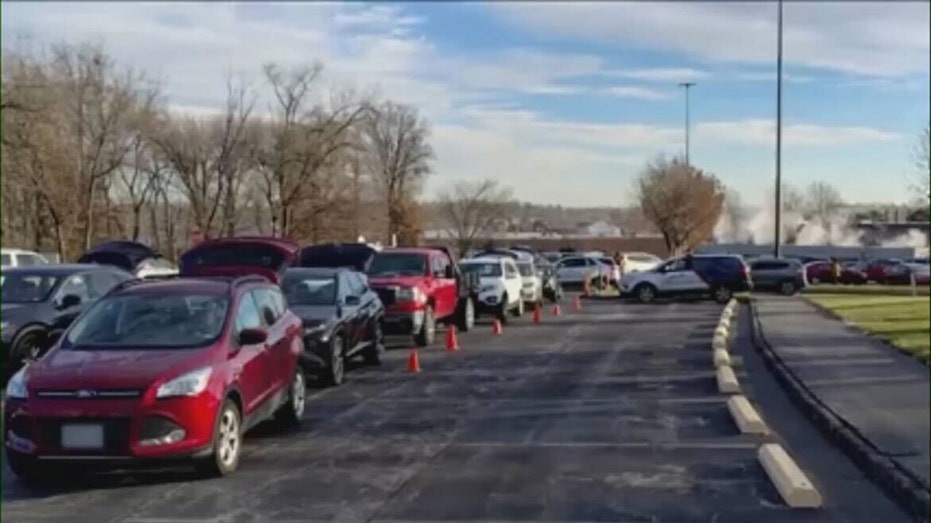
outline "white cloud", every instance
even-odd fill
[[[614,43],[622,42],[682,53],[716,62],[757,63],[774,63],[776,56],[776,2],[588,2],[500,3],[486,4],[510,21],[543,34]],[[929,69],[929,4],[925,2],[785,2],[784,7],[784,60],[788,63],[842,72],[876,76],[926,75]]]
[[[783,124],[783,143],[787,146],[829,146],[860,145],[872,143],[896,141],[902,137],[897,134],[867,127],[845,126],[826,126],[803,124]],[[746,120],[727,122],[709,122],[696,125],[695,130],[697,137],[709,143],[756,145],[769,145],[774,146],[776,133],[775,121],[770,119],[746,119]]]
[[[672,67],[670,68],[650,68],[625,70],[608,72],[607,75],[637,80],[667,83],[671,83],[693,81],[709,77],[709,72],[692,68],[682,67]]]
[[[670,97],[667,93],[648,88],[632,86],[618,86],[609,88],[604,91],[607,94],[621,98],[626,98],[646,100],[665,100]]]

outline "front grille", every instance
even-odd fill
[[[83,423],[103,425],[104,439],[104,449],[91,451],[96,454],[102,452],[108,454],[123,454],[129,451],[129,444],[131,420],[126,418],[40,418],[37,420],[41,440],[44,445],[51,448],[63,450],[61,446],[61,428],[63,424],[78,424]]]
[[[385,306],[389,306],[395,303],[396,299],[396,288],[390,287],[374,287],[373,289],[376,293],[381,301]]]
[[[161,438],[169,434],[173,431],[182,428],[171,420],[167,418],[159,416],[147,416],[142,421],[139,431],[139,439],[142,440]]]
[[[142,396],[142,390],[134,389],[100,389],[98,390],[86,389],[80,390],[42,390],[36,391],[36,396],[40,398],[51,399],[127,399],[138,398]]]

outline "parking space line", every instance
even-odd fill
[[[683,450],[713,450],[756,451],[759,447],[759,443],[747,442],[733,442],[729,443],[721,442],[676,442],[660,443],[638,442],[618,442],[612,443],[596,442],[471,442],[453,442],[450,446],[454,447],[475,448],[482,447],[505,448],[608,448],[622,450],[666,450],[670,451]]]

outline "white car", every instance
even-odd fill
[[[151,258],[140,263],[135,272],[135,276],[140,279],[153,279],[170,278],[179,275],[178,268],[166,259],[160,258]]]
[[[636,272],[649,271],[661,264],[664,261],[658,257],[648,253],[635,252],[621,254],[621,271],[622,275]]]
[[[752,290],[749,269],[741,257],[733,255],[694,255],[672,259],[649,271],[630,273],[621,278],[619,289],[622,296],[631,296],[643,303],[649,303],[662,296],[675,297],[710,295],[716,302],[723,303],[729,301],[735,292]]]
[[[543,297],[542,280],[531,258],[526,260],[521,259],[516,262],[517,267],[522,279],[521,297],[525,303],[535,306],[541,303]]]
[[[612,270],[594,258],[586,256],[573,256],[562,259],[556,264],[555,268],[558,281],[562,284],[573,284],[580,285],[584,283],[587,277],[593,274],[598,275],[605,276],[610,278]]]
[[[36,252],[19,249],[5,249],[0,249],[0,266],[5,267],[17,267],[49,264],[48,260]]]
[[[459,263],[459,267],[463,274],[470,273],[477,273],[480,281],[480,286],[477,296],[477,314],[494,314],[502,323],[507,321],[508,311],[516,318],[524,314],[524,301],[522,297],[523,281],[514,259],[503,257],[482,257],[463,260]]]

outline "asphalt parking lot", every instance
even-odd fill
[[[709,342],[722,307],[709,303],[683,303],[646,306],[609,301],[586,301],[582,312],[565,311],[557,318],[545,313],[542,325],[532,325],[528,316],[505,326],[503,336],[492,336],[489,323],[480,321],[477,332],[460,335],[461,352],[447,353],[440,344],[420,351],[421,374],[406,373],[407,349],[391,350],[381,368],[355,368],[342,387],[313,391],[301,431],[282,434],[264,425],[248,436],[239,471],[226,479],[196,480],[183,468],[95,476],[41,491],[27,490],[3,467],[2,516],[4,522],[222,523],[227,522],[400,521],[749,522],[907,522],[899,510],[798,416],[748,347],[736,347],[741,380],[775,433],[772,437],[741,435],[728,414],[725,397],[717,392]],[[782,441],[825,496],[825,509],[805,510],[787,508],[755,458],[762,441]]]

